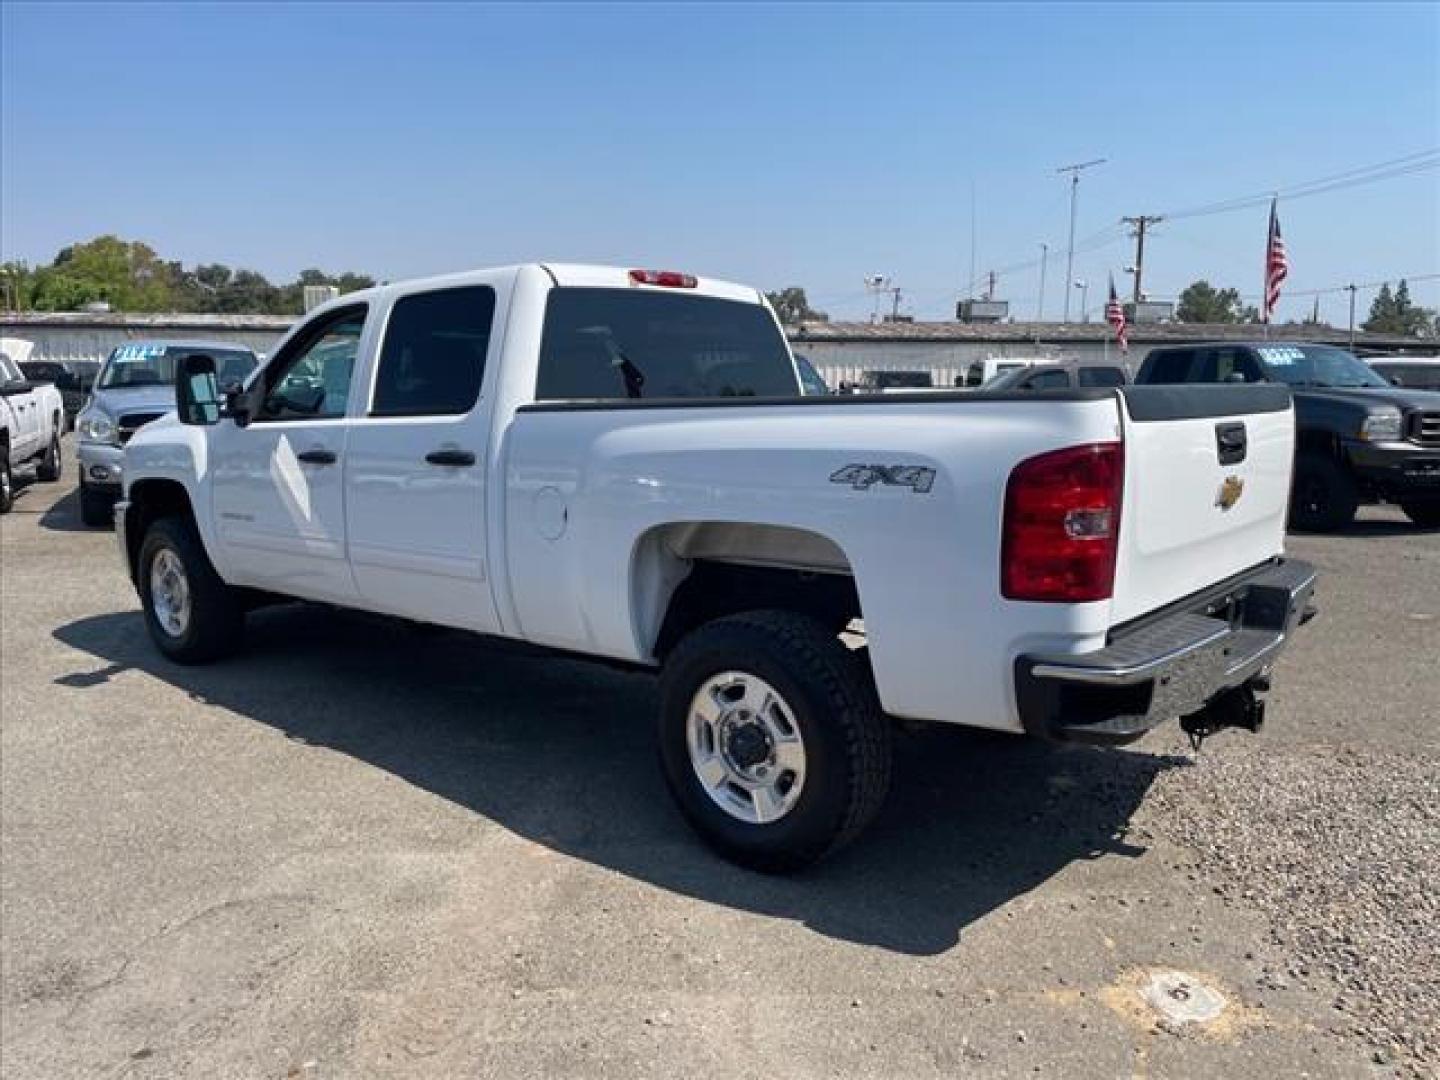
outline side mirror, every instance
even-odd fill
[[[202,354],[191,354],[182,358],[176,378],[176,402],[178,417],[181,423],[189,425],[205,426],[217,424],[221,415],[221,397],[216,374],[215,358]]]

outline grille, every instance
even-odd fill
[[[1420,445],[1430,447],[1440,447],[1440,412],[1423,412],[1417,411],[1411,413],[1409,419],[1409,440]]]
[[[117,421],[117,431],[119,442],[124,445],[140,427],[163,416],[164,412],[133,412],[120,415]]]

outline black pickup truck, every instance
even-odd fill
[[[1135,382],[1141,384],[1251,382],[1284,382],[1292,388],[1297,420],[1296,458],[1290,510],[1291,526],[1310,531],[1330,531],[1350,523],[1360,502],[1386,501],[1398,504],[1412,521],[1426,527],[1440,526],[1440,392],[1393,387],[1354,355],[1333,346],[1284,342],[1206,344],[1153,349],[1145,358]]]

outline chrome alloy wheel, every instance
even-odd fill
[[[184,566],[176,552],[166,546],[155,555],[150,568],[150,595],[156,620],[167,636],[179,638],[185,634],[191,618],[191,593]]]
[[[687,745],[692,768],[710,799],[734,819],[750,824],[769,824],[782,818],[793,808],[803,789],[806,767],[805,747],[794,714],[780,694],[764,680],[748,672],[726,671],[709,677],[692,699],[687,727]]]

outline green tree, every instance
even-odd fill
[[[1372,304],[1369,316],[1361,326],[1365,331],[1406,336],[1426,336],[1434,331],[1436,316],[1435,311],[1413,304],[1407,282],[1402,278],[1392,294],[1388,283],[1383,283]]]
[[[113,235],[105,235],[83,243],[64,248],[57,254],[51,269],[76,286],[74,290],[54,286],[47,290],[47,303],[62,295],[90,294],[84,302],[97,299],[109,302],[114,309],[128,311],[160,311],[170,306],[170,279],[166,265],[148,245],[138,241],[125,241]]]
[[[32,268],[21,262],[0,263],[0,304],[23,310],[76,310],[93,301],[105,301],[118,311],[146,312],[167,311],[298,316],[303,308],[303,285],[310,284],[334,285],[343,294],[375,285],[373,277],[349,271],[334,276],[316,268],[306,268],[292,284],[274,285],[257,271],[232,268],[221,263],[199,264],[188,270],[179,260],[163,261],[148,244],[107,235],[63,248],[50,264]]]
[[[788,287],[776,292],[766,292],[766,297],[783,325],[795,325],[804,321],[828,321],[828,314],[811,308],[804,289],[799,287]]]
[[[1238,291],[1232,288],[1217,289],[1203,279],[1192,283],[1181,292],[1175,315],[1177,321],[1189,323],[1224,323],[1231,324],[1243,321],[1252,321],[1258,318],[1258,312],[1252,307],[1242,306]]]

